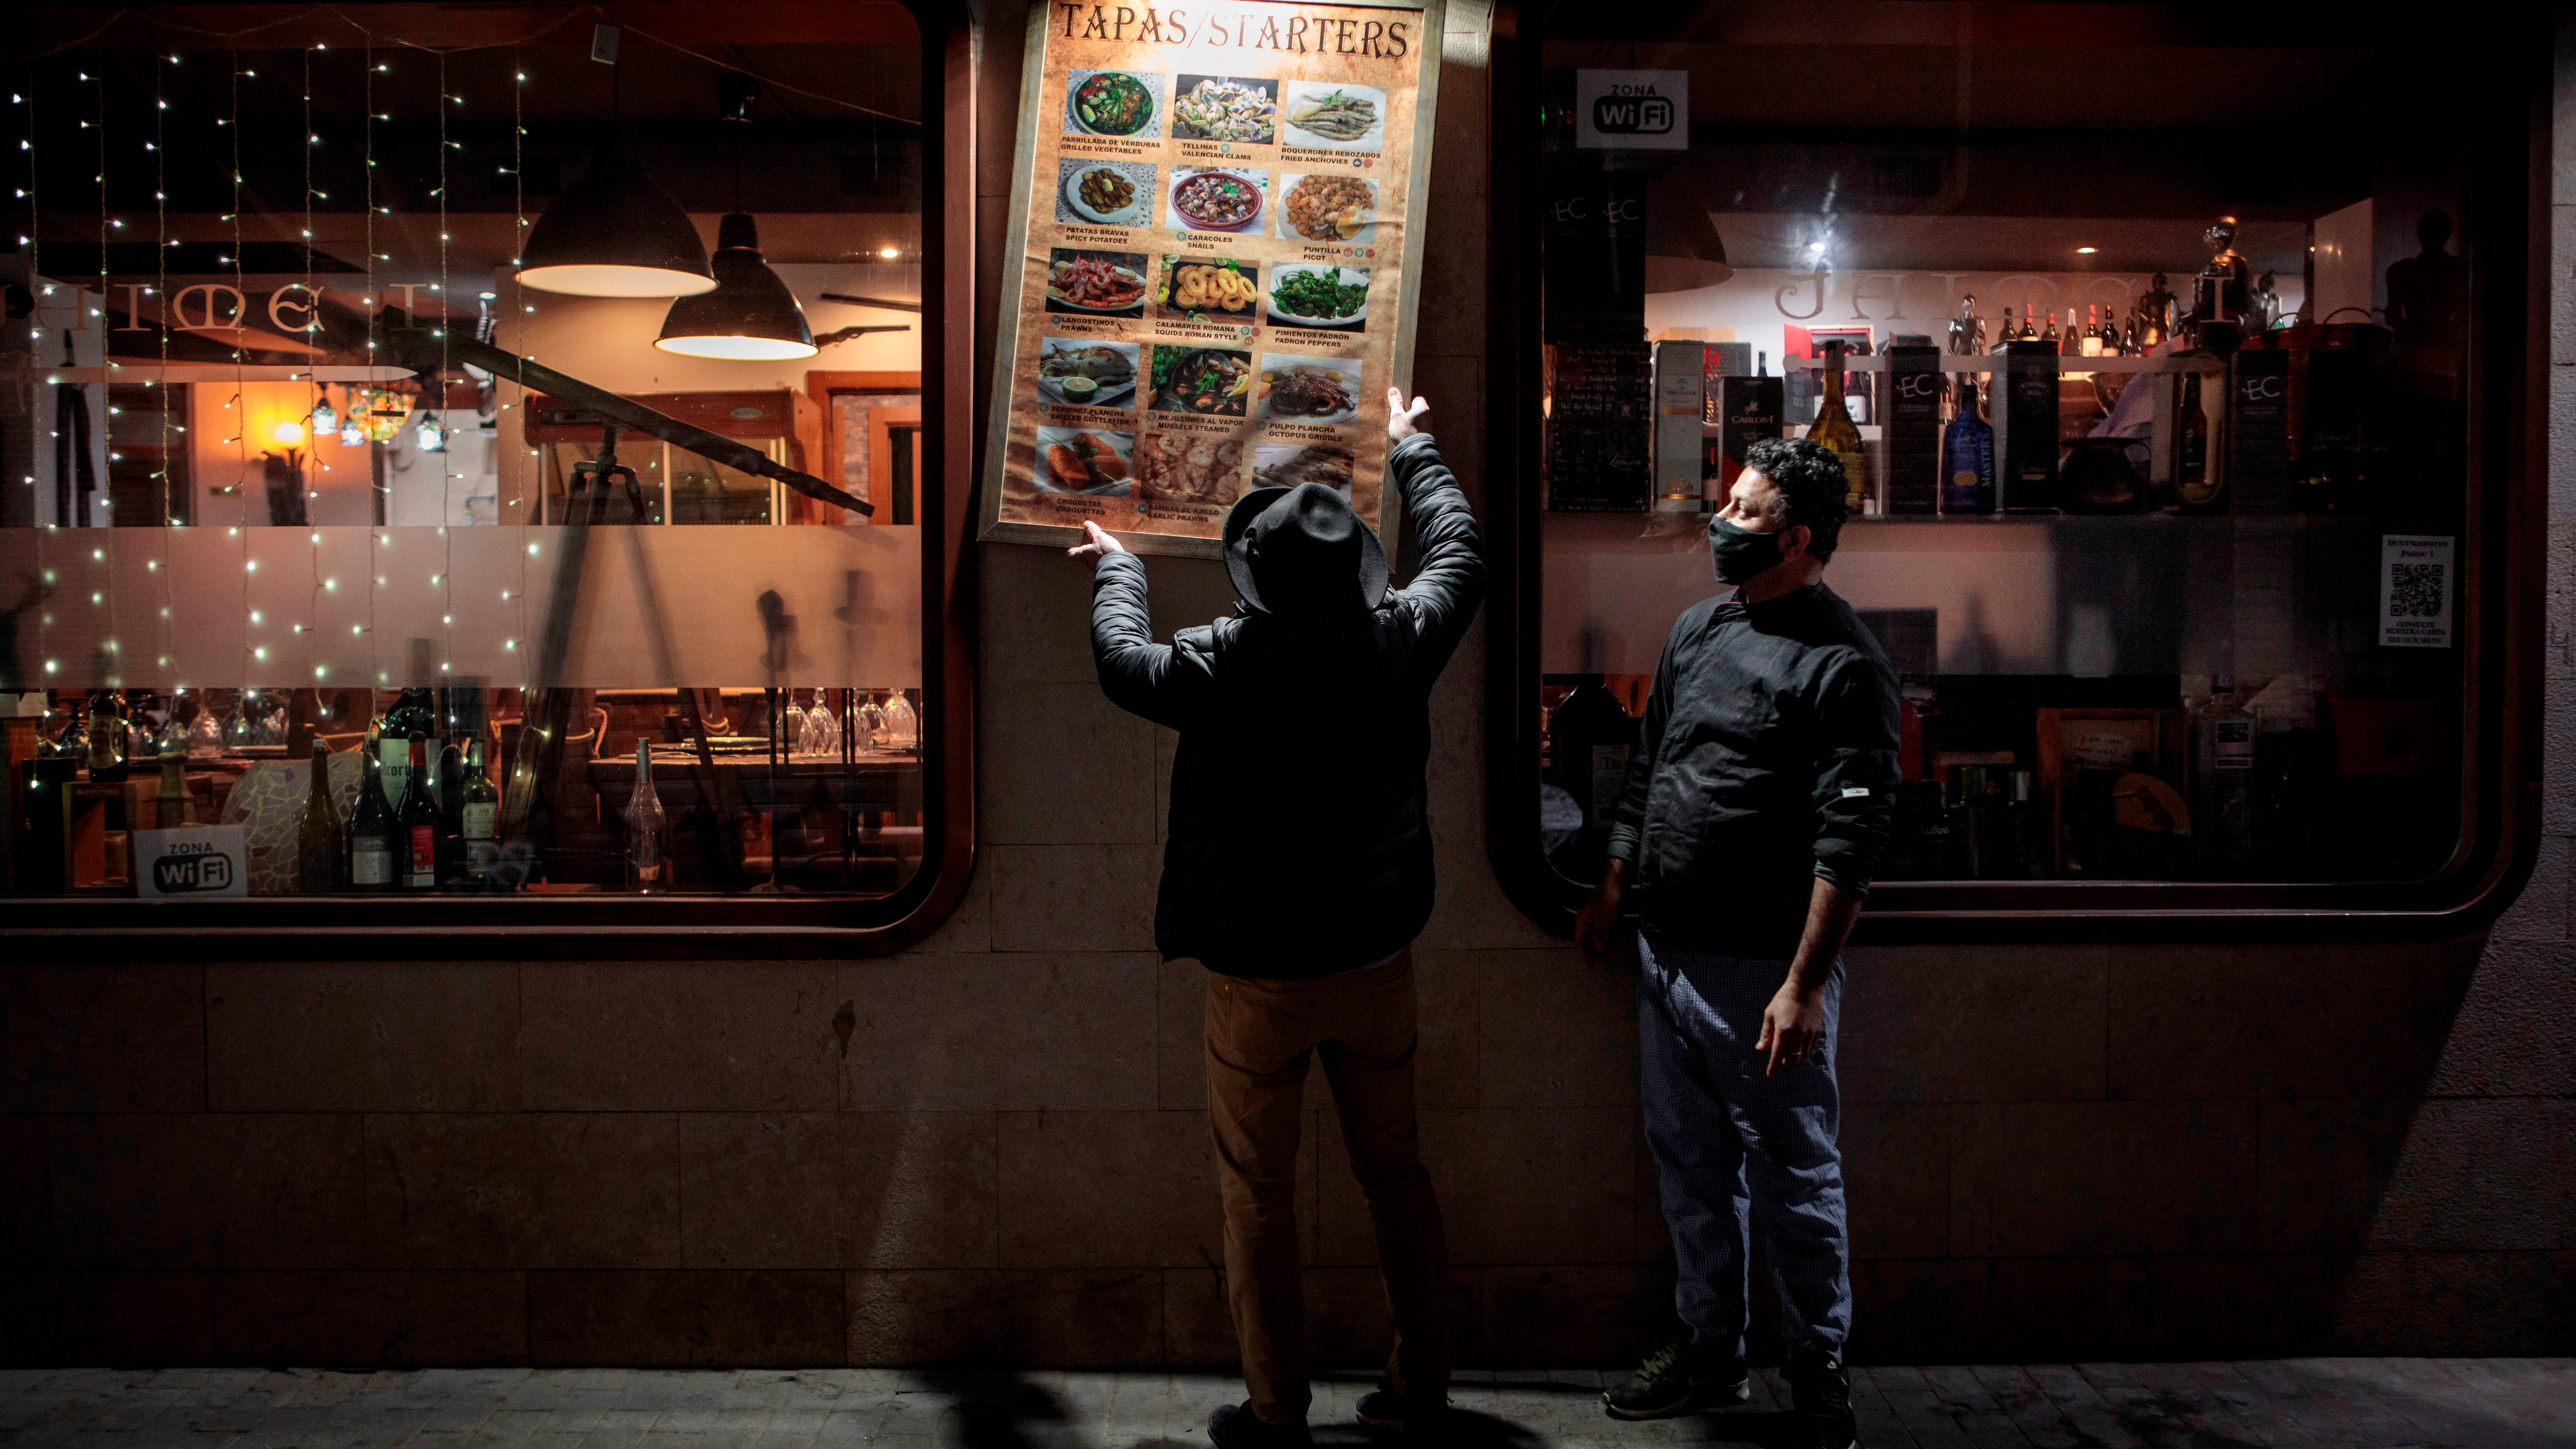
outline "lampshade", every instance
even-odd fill
[[[1686,170],[1677,167],[1658,176],[1647,203],[1643,289],[1650,294],[1718,286],[1734,274],[1710,210],[1698,186]]]
[[[733,360],[782,360],[812,357],[819,351],[794,293],[761,258],[753,216],[736,212],[722,217],[712,267],[717,284],[713,291],[674,300],[655,345],[662,350],[692,356]]]
[[[565,294],[601,297],[683,297],[709,292],[717,285],[694,225],[671,195],[612,144],[603,145],[579,181],[557,198],[531,230],[521,254],[519,279],[531,288]]]

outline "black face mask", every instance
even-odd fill
[[[1709,544],[1716,576],[1720,583],[1742,585],[1782,561],[1779,532],[1757,533],[1722,518],[1712,518],[1709,528]]]

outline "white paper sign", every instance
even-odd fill
[[[246,897],[249,885],[244,826],[234,824],[194,826],[137,831],[132,834],[136,885],[139,896],[162,898]]]
[[[1680,70],[1578,69],[1576,80],[1576,116],[1577,146],[1588,149],[1654,149],[1687,150],[1689,143],[1688,71]]]
[[[2447,648],[2453,644],[2454,537],[2385,535],[2382,540],[2379,622],[2379,644],[2385,647]]]

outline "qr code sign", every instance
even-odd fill
[[[2443,536],[2383,535],[2381,560],[2379,642],[2382,647],[2450,648],[2453,643],[2450,571],[2455,559],[2455,538]]]
[[[2443,613],[2447,599],[2447,567],[2442,564],[2399,564],[2391,565],[2388,616],[2394,619],[2436,619]]]

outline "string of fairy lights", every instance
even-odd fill
[[[52,499],[37,497],[33,514],[50,525],[34,541],[43,580],[50,586],[67,573],[65,544],[89,549],[85,579],[92,627],[67,632],[55,615],[77,598],[47,599],[37,613],[36,643],[48,678],[64,674],[59,646],[89,644],[99,652],[93,676],[108,688],[123,688],[134,672],[123,667],[117,630],[124,627],[143,651],[143,617],[124,618],[115,595],[122,570],[108,556],[120,544],[149,551],[125,556],[142,563],[150,581],[126,579],[128,587],[146,587],[158,620],[152,657],[160,677],[181,691],[220,681],[224,666],[209,662],[204,619],[185,610],[177,588],[181,557],[212,562],[165,531],[222,524],[239,568],[238,657],[232,668],[244,693],[288,682],[274,676],[300,653],[314,687],[330,687],[343,659],[327,635],[343,621],[366,642],[354,662],[384,684],[398,663],[385,655],[377,609],[394,607],[384,582],[387,568],[412,567],[391,533],[397,516],[409,518],[413,504],[392,508],[387,478],[372,466],[364,490],[374,502],[365,563],[378,584],[360,601],[338,587],[347,568],[333,569],[336,531],[322,526],[317,506],[341,489],[325,487],[325,477],[355,456],[323,446],[362,437],[371,448],[386,443],[378,420],[391,396],[369,373],[328,373],[329,356],[308,348],[296,349],[301,368],[280,375],[251,357],[260,329],[251,326],[252,280],[261,270],[282,271],[275,250],[256,258],[253,248],[269,248],[283,221],[296,227],[295,303],[267,297],[268,318],[298,342],[324,330],[323,292],[316,279],[330,248],[318,223],[349,208],[349,196],[333,204],[330,186],[355,184],[364,286],[359,318],[369,363],[381,353],[380,307],[394,301],[383,289],[399,279],[380,269],[402,245],[380,251],[379,220],[394,226],[380,167],[378,123],[393,120],[392,67],[378,58],[380,45],[427,52],[433,62],[435,165],[427,177],[437,229],[436,281],[400,289],[410,325],[429,325],[439,345],[438,380],[421,389],[413,424],[423,432],[421,451],[438,453],[438,551],[429,580],[439,616],[436,675],[449,676],[458,668],[458,556],[452,530],[460,506],[479,514],[483,499],[458,499],[464,476],[445,449],[429,441],[445,423],[445,379],[453,360],[447,329],[454,319],[454,164],[467,147],[456,138],[456,123],[472,113],[472,76],[460,83],[450,58],[464,51],[502,50],[511,76],[509,127],[510,275],[500,279],[502,302],[483,292],[522,340],[515,352],[534,345],[526,334],[539,309],[517,272],[533,224],[527,208],[527,93],[532,79],[519,47],[577,18],[579,11],[557,16],[512,41],[444,48],[380,33],[347,12],[326,5],[236,31],[217,31],[158,16],[136,16],[152,25],[149,128],[128,125],[135,87],[120,81],[114,65],[76,66],[67,86],[60,70],[39,75],[40,56],[28,56],[23,85],[12,98],[25,131],[18,143],[27,174],[17,192],[30,220],[21,242],[41,298],[29,332],[45,350],[59,350],[64,368],[83,369],[79,385],[96,404],[97,430],[87,439],[115,468],[57,467]],[[177,32],[207,36],[224,48],[222,111],[210,123],[225,134],[218,153],[227,163],[223,184],[228,202],[220,221],[227,244],[218,264],[231,286],[192,287],[175,297],[170,287],[199,280],[201,260],[174,267],[173,252],[197,244],[198,231],[174,236],[170,144],[172,111],[182,97],[208,88],[186,84],[184,41],[173,41]],[[62,287],[47,273],[38,244],[53,193],[40,189],[47,138],[42,121],[68,113],[92,143],[73,154],[93,163],[98,242],[96,277]],[[246,153],[265,168],[281,161],[258,134],[246,148],[242,133],[285,110],[282,81],[296,83],[293,114],[302,139],[294,175],[300,176],[299,198],[288,215],[251,216],[258,204],[245,163]],[[538,445],[521,456],[502,443],[493,448],[494,522],[544,525],[545,451]],[[542,545],[533,533],[524,548],[512,547],[509,571],[493,581],[505,619],[500,648],[521,671],[532,652],[515,648],[528,624],[531,580],[541,578]],[[358,43],[333,54],[329,42],[310,38],[269,48],[297,51],[296,72],[263,78],[240,43],[253,34],[318,19],[348,25]],[[254,530],[275,523],[303,523],[308,543],[304,619],[278,619],[273,587],[264,592],[260,574],[286,562],[275,547],[287,540]],[[130,287],[115,281],[120,272],[132,278],[123,241],[140,223],[119,211],[120,185],[136,161],[148,162],[153,204],[153,266]],[[276,405],[266,378],[298,375],[306,385],[297,441],[311,446],[274,459],[264,445],[286,443],[286,432],[262,411]],[[55,530],[112,522],[120,503],[125,511],[154,506],[163,532],[146,541],[130,532],[85,540],[49,538]],[[172,383],[181,374],[205,385],[210,374],[192,363],[207,352],[180,351],[181,330],[221,344],[229,362],[228,397],[207,396],[223,383],[190,391]],[[155,332],[156,366],[141,369],[116,358],[118,332]],[[358,134],[352,139],[325,122],[330,97],[352,91],[361,104]],[[151,390],[151,420],[114,414],[129,380]],[[63,289],[72,293],[73,318],[57,349],[46,326]],[[158,451],[147,467],[119,452],[121,440],[154,437]],[[777,82],[777,89],[871,116],[884,114],[855,103]],[[527,395],[525,379],[506,375],[499,409],[515,409]],[[741,68],[628,27],[628,33],[728,70]],[[263,498],[263,464],[290,472],[278,499]],[[344,89],[336,64],[354,51],[360,63],[359,86]],[[359,167],[351,178],[333,153],[349,139],[357,141]],[[344,416],[332,407],[334,385],[341,387],[347,427],[318,427],[322,415]],[[436,311],[424,317],[411,302],[416,289],[438,299]],[[89,45],[128,15],[121,11],[93,34],[59,49]],[[69,464],[63,448],[84,439],[53,437],[55,460]],[[277,637],[281,622],[303,638],[290,650]],[[70,92],[69,107],[40,94],[46,85]],[[34,493],[44,468],[27,470],[20,485]],[[269,504],[288,501],[296,507],[271,518]],[[121,318],[111,306],[119,289],[126,291]],[[190,318],[198,296],[205,297],[202,317]],[[93,318],[98,337],[80,337]],[[402,683],[424,685],[438,680],[405,678]],[[231,467],[229,480],[208,468]],[[489,649],[490,633],[476,642]]]

